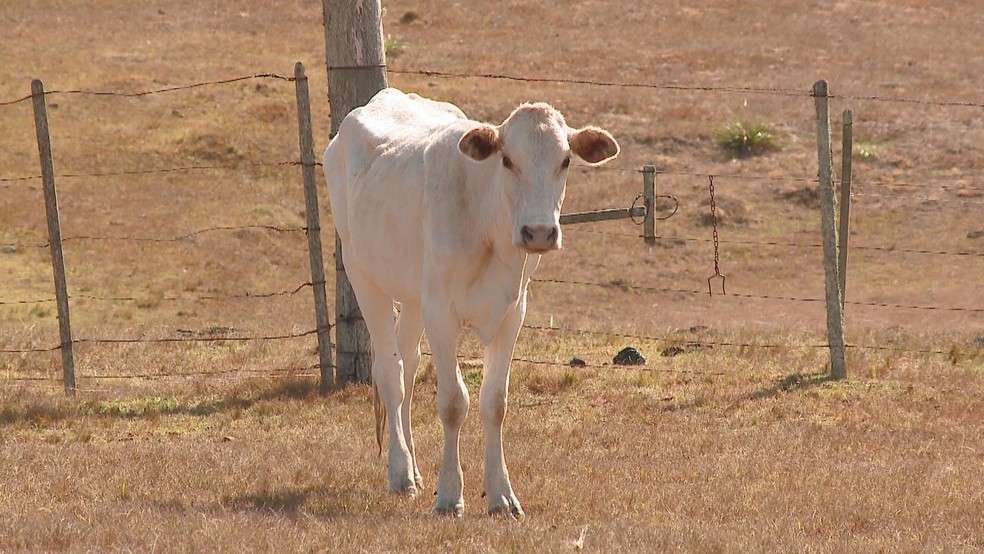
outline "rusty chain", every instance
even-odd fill
[[[709,185],[710,204],[714,257],[714,274],[707,279],[709,296],[713,296],[711,281],[716,278],[720,278],[722,294],[726,294],[725,281],[726,277],[720,272],[719,259],[719,240],[718,225],[713,175],[708,175]]]

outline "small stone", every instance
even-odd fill
[[[665,357],[672,357],[686,353],[706,348],[713,348],[713,346],[703,344],[695,342],[689,342],[685,346],[677,345],[671,346],[661,352],[661,355]]]
[[[688,350],[683,347],[678,345],[674,345],[662,351],[661,354],[664,357],[673,357],[684,353]]]
[[[577,357],[573,357],[569,363],[570,367],[586,367],[586,362],[582,359]]]
[[[972,231],[967,233],[967,238],[974,239],[984,237],[984,230],[978,230],[976,231]]]
[[[646,363],[646,360],[642,354],[634,347],[625,347],[613,358],[613,363],[616,365],[642,365]]]
[[[3,246],[0,250],[2,253],[6,254],[10,254],[17,253],[17,248],[13,246]]]

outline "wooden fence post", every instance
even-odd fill
[[[843,311],[846,298],[846,288],[848,253],[852,175],[853,137],[853,110],[849,109],[843,112],[842,164],[841,179],[839,224],[839,247],[838,270],[842,310]]]
[[[655,225],[655,201],[656,197],[655,190],[655,167],[651,165],[647,165],[643,167],[644,186],[643,191],[644,203],[646,210],[645,218],[643,223],[644,239],[647,245],[652,246],[656,244]]]
[[[43,186],[47,221],[49,249],[51,253],[60,335],[60,347],[62,355],[64,386],[67,395],[74,395],[76,390],[73,342],[71,328],[69,302],[61,235],[52,155],[46,109],[46,101],[43,82],[36,78],[32,83],[32,96]]]
[[[823,238],[823,249],[825,273],[825,292],[827,312],[827,328],[831,362],[831,376],[836,379],[846,378],[845,351],[843,332],[843,318],[840,282],[838,275],[837,234],[835,223],[835,205],[833,179],[833,169],[828,102],[828,84],[824,79],[814,83],[813,92],[816,107],[818,160],[819,193],[821,202],[821,222]]]
[[[300,157],[304,187],[308,245],[316,317],[321,384],[320,388],[322,393],[327,393],[334,385],[335,380],[332,359],[330,337],[330,327],[326,296],[326,287],[322,252],[321,233],[318,198],[315,177],[315,165],[308,81],[302,63],[297,61],[294,70],[296,95],[298,111],[300,151]]]
[[[368,0],[357,4],[349,0],[323,0],[323,6],[329,97],[331,112],[331,136],[335,135],[344,118],[352,109],[364,105],[379,91],[387,87],[380,0]],[[342,248],[336,232],[336,319],[335,323],[339,382],[369,382],[371,378],[371,348],[369,334],[345,271]]]

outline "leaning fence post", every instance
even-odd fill
[[[38,78],[32,81],[32,96],[46,211],[49,248],[51,253],[60,335],[60,347],[62,356],[64,387],[67,395],[74,395],[76,390],[73,346],[68,295],[56,192],[54,171],[47,117],[44,85]]]
[[[313,135],[311,119],[308,82],[301,62],[296,62],[294,73],[299,125],[300,157],[304,186],[307,227],[307,233],[317,327],[319,362],[321,374],[321,393],[328,392],[334,385],[334,367],[332,361],[330,338],[330,331],[320,230],[319,208],[315,177],[315,163],[313,149]]]
[[[646,213],[643,225],[645,243],[650,246],[654,246],[656,242],[655,227],[655,167],[651,165],[645,165],[643,169],[644,184],[643,191],[644,204],[646,209]]]
[[[843,312],[846,299],[846,285],[848,252],[852,175],[853,137],[853,110],[849,109],[843,112],[842,166],[841,177],[839,226],[839,247],[838,270],[842,310]]]
[[[825,275],[825,292],[827,311],[827,327],[831,361],[831,376],[836,379],[846,378],[845,351],[843,335],[843,313],[838,273],[837,232],[835,225],[834,203],[833,168],[828,105],[828,84],[824,79],[814,83],[813,92],[816,107],[818,160],[819,194],[821,202],[821,218]]]

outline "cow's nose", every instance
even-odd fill
[[[548,225],[538,224],[536,225],[524,225],[521,230],[521,235],[524,247],[530,251],[539,252],[544,252],[556,248],[559,232],[558,226],[553,224]]]

